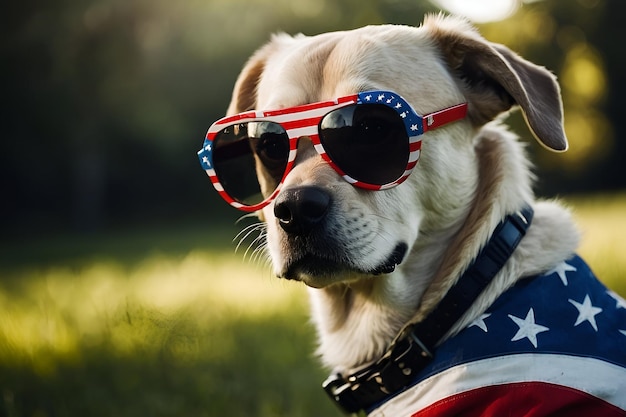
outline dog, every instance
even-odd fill
[[[227,115],[211,127],[198,157],[218,192],[235,208],[256,213],[264,223],[264,247],[278,277],[303,282],[309,288],[312,318],[319,338],[318,353],[324,365],[333,370],[323,388],[348,414],[364,411],[371,416],[462,416],[626,415],[626,302],[600,284],[576,252],[579,234],[568,210],[555,201],[536,201],[532,189],[533,173],[522,142],[502,124],[502,115],[519,107],[534,138],[549,151],[564,152],[568,146],[563,127],[563,106],[556,77],[546,69],[529,62],[502,45],[488,42],[464,19],[432,14],[418,27],[383,25],[311,36],[278,34],[249,59],[235,85]]]

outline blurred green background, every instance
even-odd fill
[[[533,142],[518,113],[509,121],[528,142],[539,179],[535,188],[541,197],[562,196],[573,208],[585,236],[581,252],[600,276],[613,290],[626,295],[626,243],[626,172],[624,168],[626,123],[620,99],[626,95],[625,24],[626,2],[619,0],[377,0],[214,0],[173,2],[164,0],[31,0],[0,5],[0,74],[2,81],[0,161],[0,416],[306,416],[339,415],[318,387],[325,374],[314,357],[315,344],[304,287],[275,279],[253,250],[244,256],[253,234],[236,254],[231,240],[246,224],[234,224],[239,215],[220,200],[195,158],[209,124],[224,114],[236,76],[249,55],[277,31],[311,34],[381,23],[420,24],[424,13],[443,10],[465,13],[491,41],[501,42],[557,74],[562,86],[570,150],[564,154],[551,154]]]

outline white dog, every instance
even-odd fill
[[[549,150],[566,151],[559,86],[550,72],[519,57],[504,46],[488,42],[463,20],[432,15],[418,28],[386,25],[308,37],[279,35],[253,55],[237,80],[227,117],[212,125],[199,156],[216,189],[233,207],[257,213],[267,226],[267,249],[277,276],[304,282],[310,289],[312,314],[319,336],[319,353],[325,365],[334,370],[324,388],[344,410],[380,416],[454,416],[626,415],[626,302],[600,285],[576,253],[579,236],[568,211],[554,202],[535,202],[530,169],[522,144],[495,119],[517,105],[536,139]]]

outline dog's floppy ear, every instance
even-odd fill
[[[544,68],[525,60],[504,46],[486,41],[465,21],[453,18],[431,17],[425,20],[424,27],[430,30],[452,72],[461,79],[468,102],[468,116],[477,127],[492,120],[499,114],[509,109],[516,104],[520,106],[528,126],[538,141],[551,150],[562,152],[567,150],[568,145],[563,126],[563,110],[559,86],[554,75]]]
[[[230,104],[226,113],[230,115],[239,113],[254,109],[256,102],[257,86],[264,69],[266,60],[266,54],[262,54],[263,50],[260,50],[250,58],[242,70],[236,82],[234,87]]]
[[[270,42],[256,51],[249,59],[239,75],[234,87],[230,104],[227,111],[228,115],[236,114],[255,109],[257,100],[257,88],[269,57],[277,50],[281,35],[275,35]],[[286,35],[281,36],[286,37]]]

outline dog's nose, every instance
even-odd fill
[[[302,186],[284,189],[276,199],[274,209],[274,213],[280,225],[285,232],[296,235],[303,235],[309,232],[324,219],[328,211],[331,200],[329,193],[319,187],[309,186]]]

